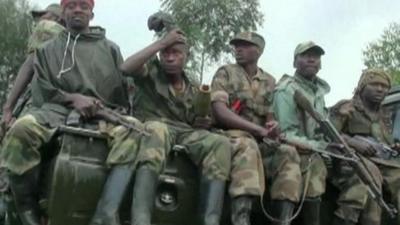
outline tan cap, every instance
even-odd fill
[[[31,14],[33,18],[38,18],[42,16],[48,12],[50,12],[59,17],[61,17],[62,11],[60,5],[56,3],[54,3],[47,6],[46,9],[42,10],[33,10],[32,9]]]
[[[243,41],[251,43],[257,46],[262,50],[263,50],[265,46],[265,42],[263,37],[260,35],[254,32],[243,32],[238,34],[230,41],[231,46],[232,45],[236,45],[234,44],[239,41]]]
[[[306,41],[308,42],[299,43],[295,49],[294,54],[295,58],[296,56],[305,52],[311,49],[313,49],[317,50],[320,54],[320,55],[324,55],[325,54],[325,50],[324,52],[323,48],[316,44],[312,41]]]

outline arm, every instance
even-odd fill
[[[163,38],[154,42],[148,46],[136,53],[127,58],[120,66],[120,70],[125,74],[140,74],[144,70],[144,66],[146,62],[150,60],[156,53],[174,43],[179,42],[185,42],[185,38],[179,30],[175,29],[171,31]]]
[[[219,69],[216,73],[213,79],[212,84],[212,107],[213,115],[218,123],[223,126],[229,129],[238,129],[246,131],[257,137],[263,137],[267,136],[267,130],[263,127],[253,123],[243,118],[228,108],[229,102],[228,92],[226,88],[228,81],[227,77],[228,75],[224,69]]]
[[[230,110],[224,102],[217,101],[212,103],[212,107],[215,118],[219,124],[220,124],[227,128],[232,129],[238,129],[246,131],[257,137],[267,137],[268,133],[267,129],[264,128],[245,119],[244,119],[235,113]]]
[[[20,68],[16,78],[15,83],[11,90],[10,94],[4,106],[3,107],[3,120],[6,124],[7,125],[11,122],[12,118],[12,113],[17,102],[26,89],[26,88],[31,81],[34,73],[33,66],[33,54],[29,54],[26,59]]]

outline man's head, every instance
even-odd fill
[[[365,69],[362,74],[357,87],[355,91],[355,95],[360,95],[361,99],[362,99],[371,103],[379,105],[384,99],[388,92],[391,87],[391,79],[390,75],[381,69]]]
[[[256,63],[264,50],[265,44],[264,38],[260,35],[256,33],[252,32],[244,32],[237,34],[230,42],[230,44],[234,46],[236,62],[241,65]]]
[[[161,50],[159,54],[160,60],[161,65],[167,75],[177,75],[182,73],[187,61],[189,54],[189,48],[187,44],[188,43],[177,42]]]
[[[61,0],[61,4],[63,17],[65,20],[67,28],[80,32],[88,28],[90,20],[93,18],[94,14],[93,15],[94,0]]]
[[[325,51],[318,45],[311,41],[307,41],[309,42],[305,42],[298,44],[294,52],[294,62],[293,64],[296,69],[296,72],[304,77],[308,79],[313,79],[317,74],[321,67],[321,55],[325,54]]]
[[[62,12],[60,5],[55,3],[49,5],[43,10],[32,10],[31,13],[32,16],[35,21],[45,20],[49,20],[57,22],[61,22]]]

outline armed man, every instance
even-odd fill
[[[323,133],[319,131],[317,122],[300,108],[294,99],[295,92],[299,91],[306,97],[320,114],[327,115],[327,111],[325,108],[324,96],[330,91],[329,85],[317,75],[321,67],[321,57],[325,52],[321,47],[313,42],[310,41],[298,44],[294,52],[294,66],[296,71],[294,76],[284,75],[278,83],[274,97],[273,103],[275,115],[278,121],[285,140],[295,146],[297,151],[286,151],[291,157],[286,156],[290,161],[287,167],[280,172],[286,175],[286,180],[278,180],[281,191],[278,207],[282,214],[287,214],[281,218],[290,218],[293,212],[294,204],[298,203],[302,200],[303,194],[305,197],[302,212],[303,223],[309,225],[320,225],[320,220],[319,216],[320,212],[321,195],[325,192],[325,184],[327,173],[327,169],[321,155],[309,149],[326,150],[329,144],[323,137]]]
[[[275,85],[275,79],[269,74],[257,66],[258,59],[263,52],[265,44],[264,38],[259,34],[252,32],[243,32],[236,35],[229,43],[233,45],[235,52],[236,64],[231,64],[225,65],[219,68],[214,76],[212,83],[212,100],[213,114],[218,126],[226,129],[226,134],[231,140],[233,144],[232,169],[230,176],[231,183],[229,189],[232,200],[231,214],[232,224],[237,225],[250,225],[250,217],[253,201],[263,196],[265,187],[265,181],[261,153],[256,139],[267,138],[276,131],[277,125],[274,121],[269,121],[267,117],[272,116],[271,110],[272,96]]]
[[[387,73],[380,69],[368,69],[363,71],[352,100],[343,100],[339,102],[331,108],[330,119],[335,126],[345,137],[349,146],[353,148],[368,167],[370,172],[374,175],[374,182],[380,187],[388,191],[390,198],[390,202],[395,205],[398,211],[400,204],[400,161],[398,157],[398,153],[400,146],[397,142],[395,145],[393,138],[390,133],[390,122],[389,114],[382,109],[381,104],[389,90],[391,86],[391,78]],[[335,213],[334,225],[343,224],[351,225],[356,224],[381,224],[381,209],[378,204],[370,196],[367,188],[356,175],[346,164],[337,164],[333,178],[333,183],[339,187],[340,195],[337,202],[339,206]],[[400,225],[400,216],[397,215],[396,223]]]
[[[162,170],[171,149],[175,144],[184,146],[184,151],[199,168],[201,173],[199,218],[200,224],[211,225],[219,224],[222,209],[225,183],[228,178],[230,169],[231,145],[226,137],[207,131],[211,124],[211,120],[205,117],[196,116],[194,103],[194,99],[199,91],[198,85],[192,83],[184,70],[189,54],[189,47],[183,33],[177,29],[171,29],[166,35],[130,57],[121,65],[121,69],[127,74],[131,74],[134,78],[137,92],[135,96],[135,115],[147,123],[151,121],[160,121],[167,124],[168,130],[165,136],[165,149],[161,151],[154,150],[143,152],[143,157],[147,159],[146,163],[141,163],[138,170],[146,171],[147,176],[142,178],[141,182],[135,182],[133,209],[140,217],[140,223],[133,224],[149,225],[155,196],[155,189],[158,177]],[[152,143],[140,143],[151,147]]]
[[[28,85],[31,81],[34,73],[33,64],[34,51],[44,45],[44,43],[58,35],[58,34],[64,30],[64,22],[61,16],[61,8],[59,4],[54,3],[49,5],[43,10],[32,10],[31,13],[33,18],[37,23],[28,41],[28,54],[17,75],[15,82],[3,107],[2,128],[8,128],[11,124],[13,120],[13,117],[18,117],[22,110],[24,104],[21,105],[19,111],[14,113],[14,110],[18,100],[24,92],[27,93],[22,102],[25,103],[29,100],[31,95],[26,92],[25,91]]]
[[[123,77],[117,66],[122,62],[122,57],[117,46],[106,38],[104,29],[97,27],[89,27],[89,23],[93,16],[94,0],[61,0],[62,16],[65,20],[67,29],[58,36],[35,51],[34,62],[35,77],[32,85],[38,90],[33,97],[33,101],[41,102],[40,106],[33,108],[24,116],[16,121],[10,129],[3,143],[2,154],[2,164],[9,172],[10,185],[16,204],[18,213],[23,225],[39,225],[41,216],[38,204],[38,177],[43,151],[50,150],[42,147],[51,140],[59,125],[64,125],[70,112],[78,112],[84,120],[95,125],[101,118],[95,118],[102,108],[107,107],[124,111],[128,106],[127,92]],[[151,135],[140,137],[139,132],[109,123],[104,133],[108,135],[108,143],[110,151],[107,160],[107,164],[113,167],[104,189],[102,199],[98,207],[102,217],[113,218],[100,224],[115,224],[119,204],[135,167],[137,152],[139,148],[139,138],[148,139],[156,146],[160,139],[157,132],[152,132],[151,128],[147,129]],[[126,117],[139,127],[144,127],[137,119]]]

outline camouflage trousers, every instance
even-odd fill
[[[49,151],[49,149],[42,148],[44,144],[48,143],[52,138],[56,132],[56,128],[49,128],[38,123],[34,116],[28,114],[17,120],[7,134],[3,142],[1,153],[1,166],[6,168],[16,174],[22,174],[40,164],[41,160],[42,151]],[[108,143],[110,150],[107,160],[108,165],[127,163],[133,163],[137,158],[139,147],[139,133],[131,131],[122,126],[116,126],[108,124],[106,131],[108,135]],[[139,126],[144,126],[141,122],[132,117],[126,117]],[[150,135],[153,140],[155,135]]]
[[[327,171],[324,161],[318,154],[300,154],[295,147],[283,144],[278,146],[268,146],[264,144],[260,147],[264,153],[264,165],[267,171],[268,171],[267,176],[270,183],[270,194],[272,200],[288,200],[295,203],[300,202],[305,186],[308,186],[305,194],[305,198],[315,198],[320,196],[325,192]]]
[[[224,133],[230,138],[232,145],[232,163],[230,177],[229,193],[232,198],[242,195],[262,196],[265,189],[265,177],[261,154],[256,140],[249,134],[245,132],[236,130],[229,130]]]
[[[231,156],[231,144],[229,143],[229,139],[221,135],[202,129],[195,129],[184,126],[167,125],[162,123],[149,121],[145,124],[153,129],[158,131],[165,141],[162,145],[164,148],[157,148],[158,144],[155,145],[150,139],[141,139],[141,148],[139,157],[141,166],[145,166],[157,173],[161,173],[165,167],[166,160],[174,145],[180,145],[185,147],[183,151],[201,171],[202,175],[210,179],[227,180],[231,166],[230,158]]]
[[[332,175],[331,182],[340,189],[340,194],[337,203],[339,207],[335,212],[336,216],[342,219],[347,219],[355,223],[359,222],[361,224],[374,224],[378,225],[381,224],[381,212],[382,210],[376,201],[372,199],[367,188],[349,166],[339,162],[334,165],[334,171]],[[368,159],[363,157],[363,159],[374,179],[377,186],[388,192],[389,199],[386,200],[395,205],[397,209],[400,209],[400,168],[393,167],[374,163]],[[400,217],[397,215],[397,223],[400,224]]]

